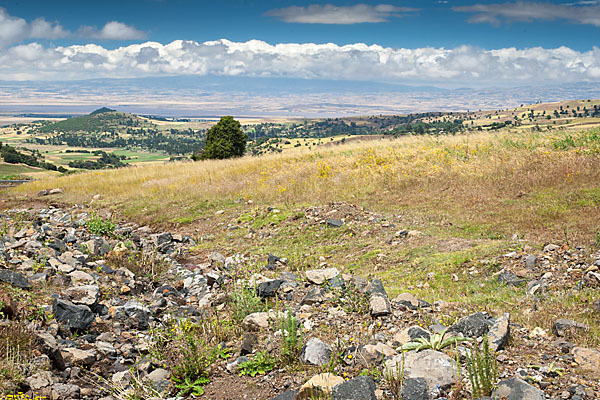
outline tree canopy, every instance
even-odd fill
[[[246,144],[248,138],[247,134],[242,131],[240,123],[231,116],[223,116],[217,124],[210,128],[206,137],[206,144],[201,155],[195,155],[194,159],[223,159],[242,156],[245,152]]]

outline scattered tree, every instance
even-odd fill
[[[193,154],[192,159],[223,159],[242,156],[245,152],[248,135],[242,131],[240,123],[231,116],[226,116],[221,118],[219,122],[208,130],[206,138],[206,144],[201,154]]]

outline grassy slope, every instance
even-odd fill
[[[513,233],[526,238],[535,251],[548,242],[567,242],[595,247],[600,223],[600,131],[492,134],[486,133],[451,137],[409,137],[395,140],[341,145],[310,152],[304,149],[295,149],[277,155],[222,161],[182,162],[85,173],[35,182],[13,189],[15,198],[28,198],[44,188],[61,187],[66,192],[59,200],[71,203],[88,203],[96,193],[104,197],[98,206],[111,208],[128,218],[158,225],[178,225],[177,229],[194,235],[199,243],[195,253],[200,256],[215,250],[228,254],[240,252],[251,255],[259,262],[269,253],[287,257],[292,267],[300,269],[319,267],[323,262],[342,269],[383,278],[392,295],[407,290],[429,301],[459,301],[474,309],[484,308],[498,312],[512,311],[517,322],[549,328],[556,310],[589,324],[592,328],[583,341],[596,345],[600,344],[600,324],[588,308],[587,300],[598,298],[598,289],[590,289],[578,297],[563,291],[531,312],[534,300],[525,295],[525,289],[514,289],[501,286],[489,277],[497,270],[496,257],[508,251],[523,250],[524,244],[510,239]],[[309,206],[324,206],[324,213],[333,217],[356,214],[374,221],[389,221],[390,227],[377,223],[335,229],[305,222]],[[417,229],[423,233],[395,246],[389,239],[397,229]],[[345,213],[340,211],[348,204],[355,205]],[[376,213],[364,215],[363,207]],[[267,210],[269,206],[278,208],[279,213]],[[248,229],[227,229],[233,225]]]

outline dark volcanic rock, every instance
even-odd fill
[[[430,398],[428,392],[427,381],[423,378],[406,378],[404,382],[402,389],[402,399],[407,400],[429,400]]]
[[[368,376],[360,376],[343,383],[338,384],[333,388],[332,395],[332,400],[376,400],[375,392],[376,388],[374,380]]]
[[[285,281],[277,279],[278,280],[272,280],[264,282],[258,285],[256,289],[257,294],[262,298],[274,297],[281,284]]]
[[[76,305],[66,300],[56,299],[53,303],[53,311],[55,318],[58,322],[63,322],[69,328],[80,330],[87,330],[91,325],[94,320],[94,315],[89,307],[82,305]]]
[[[448,329],[449,332],[459,333],[467,337],[476,338],[486,334],[494,323],[494,319],[486,312],[479,312],[463,318],[462,318],[455,324]]]
[[[31,285],[27,279],[20,273],[10,270],[0,270],[0,281],[8,283],[19,288],[26,289],[31,288]]]

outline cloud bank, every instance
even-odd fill
[[[7,47],[7,46],[33,39],[47,39],[52,40],[70,37],[76,37],[97,39],[104,40],[136,40],[145,38],[146,34],[133,27],[117,21],[112,21],[105,24],[103,28],[99,29],[95,27],[83,26],[75,33],[65,29],[59,22],[50,22],[42,18],[38,18],[30,22],[18,17],[10,16],[6,10],[0,7],[0,49]]]
[[[473,23],[489,23],[498,27],[502,22],[523,21],[544,20],[548,21],[557,20],[565,20],[572,23],[593,25],[600,28],[600,2],[596,1],[579,1],[581,2],[562,4],[556,4],[536,2],[525,2],[486,4],[476,4],[471,6],[453,7],[453,10],[459,12],[474,13],[476,14],[467,21]]]
[[[374,5],[360,4],[349,6],[336,6],[329,4],[324,5],[311,5],[307,7],[292,6],[285,8],[270,10],[265,15],[275,17],[285,22],[292,23],[329,24],[344,24],[375,23],[388,22],[391,17],[399,17],[419,10],[407,7],[401,7],[385,4]]]
[[[488,50],[467,46],[452,49],[434,48],[399,49],[359,43],[341,46],[334,44],[291,43],[272,45],[262,41],[233,42],[224,39],[202,43],[178,40],[167,44],[149,42],[112,49],[107,49],[97,44],[77,45],[65,47],[47,48],[38,43],[23,44],[0,51],[0,76],[5,80],[84,79],[104,77],[116,78],[179,75],[225,75],[259,77],[287,77],[430,84],[472,85],[539,83],[557,83],[600,80],[600,49],[595,47],[588,52],[579,52],[566,47],[547,49],[538,47],[525,49],[508,48]]]

